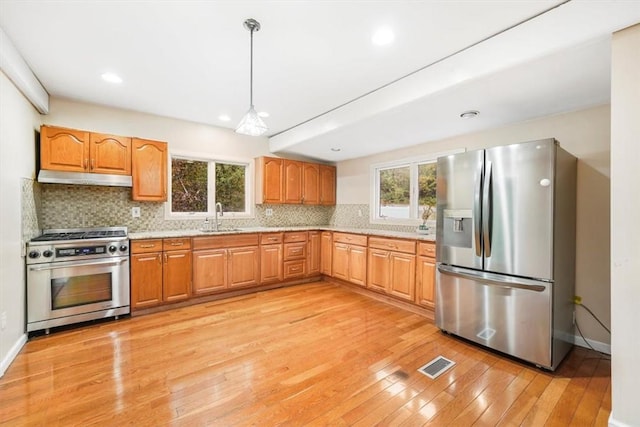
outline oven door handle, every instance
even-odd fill
[[[73,267],[90,266],[99,266],[114,265],[118,265],[126,261],[129,258],[120,258],[116,260],[111,260],[111,259],[102,261],[98,260],[97,261],[77,262],[51,263],[46,264],[42,265],[30,266],[29,269],[31,271],[39,271],[56,269]]]

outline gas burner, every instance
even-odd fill
[[[127,227],[109,227],[107,228],[74,229],[57,229],[45,230],[41,236],[32,239],[31,242],[44,242],[57,241],[80,240],[111,238],[127,238]]]

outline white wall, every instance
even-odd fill
[[[265,155],[270,155],[268,141],[265,137],[253,137],[236,134],[233,130],[142,113],[83,103],[56,98],[51,98],[49,115],[43,116],[43,124],[47,124],[104,133],[158,140],[168,142],[170,150],[179,150],[196,153],[212,153],[230,158],[253,158]]]
[[[609,271],[610,247],[609,215],[610,193],[610,106],[600,106],[595,108],[532,120],[499,128],[422,144],[416,146],[358,159],[341,162],[337,164],[337,204],[369,204],[370,184],[370,165],[391,160],[409,158],[459,148],[475,149],[508,144],[549,137],[555,137],[563,148],[578,157],[577,216],[576,293],[583,297],[583,301],[606,324],[610,324],[610,275]],[[602,350],[607,351],[610,340],[609,334],[583,310],[577,308],[578,323],[586,337]]]
[[[26,340],[25,329],[25,284],[24,261],[22,257],[21,214],[21,178],[33,178],[35,170],[35,132],[39,127],[40,117],[36,111],[5,75],[0,71],[0,247],[0,315],[6,312],[7,322],[6,328],[0,331],[0,377]]]
[[[614,34],[612,42],[612,138],[611,161],[612,168],[611,181],[611,292],[612,318],[612,410],[610,420],[611,426],[640,426],[640,408],[638,396],[638,380],[640,376],[640,347],[638,343],[640,324],[640,277],[640,223],[640,142],[640,24]]]

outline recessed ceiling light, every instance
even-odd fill
[[[341,148],[339,148],[333,147],[335,148],[331,148],[331,151],[336,152],[340,152],[341,150]]]
[[[108,72],[101,74],[102,79],[107,82],[112,83],[119,84],[123,81],[121,77],[114,73]]]
[[[386,27],[382,27],[375,31],[372,37],[372,43],[376,45],[381,46],[387,45],[392,43],[395,37],[394,33],[390,28]]]
[[[225,114],[218,116],[218,118],[220,121],[227,122],[231,120],[231,117]]]
[[[258,111],[258,116],[263,117],[261,118],[266,118],[270,116],[271,115],[267,112],[263,111],[259,112]]]
[[[477,117],[479,115],[479,111],[473,110],[468,110],[470,111],[466,111],[460,114],[460,117],[465,119],[469,119]]]

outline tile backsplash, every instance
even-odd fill
[[[23,223],[23,235],[26,241],[38,234],[40,229],[71,228],[109,226],[127,226],[130,232],[165,230],[198,229],[203,226],[203,219],[185,220],[165,220],[164,203],[132,201],[130,188],[49,184],[41,184],[25,178],[22,189]],[[223,227],[255,227],[313,225],[328,225],[341,227],[379,229],[410,232],[415,231],[415,226],[376,224],[369,224],[369,204],[340,204],[335,206],[273,205],[255,205],[255,218],[237,219],[223,216],[220,220]],[[141,214],[140,218],[131,218],[131,207],[140,207]],[[272,210],[272,216],[265,215],[267,208]]]

